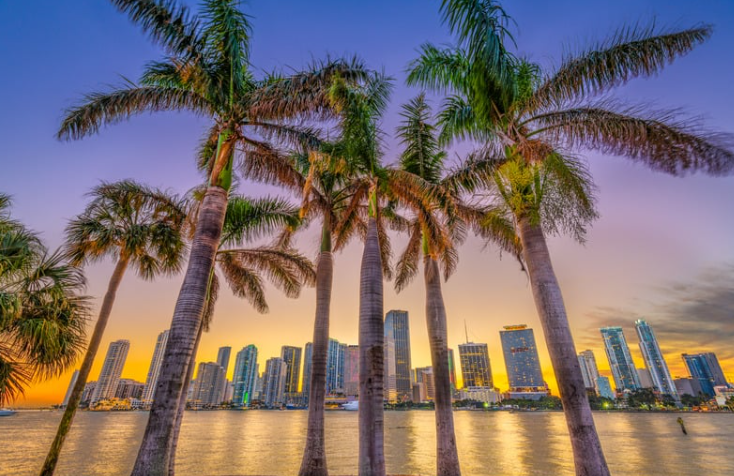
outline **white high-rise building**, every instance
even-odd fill
[[[271,406],[277,405],[285,403],[285,389],[287,377],[287,363],[281,357],[275,357],[266,361],[266,366],[263,385],[263,393],[264,395],[262,399],[266,405]]]
[[[578,358],[585,386],[588,389],[594,389],[597,394],[599,393],[597,386],[597,381],[599,374],[594,354],[591,350],[586,350],[578,354]]]
[[[640,347],[646,367],[650,374],[654,388],[663,394],[669,395],[677,399],[678,395],[676,387],[671,376],[666,362],[663,356],[653,330],[645,320],[640,319],[635,322],[636,329],[640,342]]]
[[[157,338],[153,356],[151,362],[148,372],[141,400],[145,403],[152,403],[162,362],[169,334],[169,330],[165,330],[159,334]]]
[[[105,359],[104,363],[91,398],[89,403],[93,404],[101,400],[112,399],[115,395],[130,346],[129,340],[119,340],[110,343]]]

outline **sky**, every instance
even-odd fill
[[[100,182],[131,178],[181,194],[199,183],[193,152],[208,122],[188,114],[167,113],[134,117],[81,141],[61,142],[54,138],[65,109],[79,102],[84,94],[139,77],[146,62],[159,59],[163,52],[108,3],[97,0],[39,1],[1,0],[0,9],[0,191],[13,195],[13,215],[41,234],[50,248],[61,245],[66,222],[85,208],[85,193]],[[578,153],[588,161],[597,186],[599,215],[582,246],[567,237],[551,237],[549,244],[578,350],[592,349],[603,374],[610,375],[598,327],[621,324],[639,368],[643,366],[633,321],[644,317],[656,333],[673,375],[687,375],[680,353],[715,351],[730,380],[734,380],[734,237],[734,179],[698,175],[676,178],[654,173],[621,157],[603,156],[582,150]],[[702,119],[711,130],[734,132],[731,47],[734,42],[734,2],[671,0],[620,0],[612,2],[561,0],[552,2],[508,0],[502,3],[514,20],[519,53],[551,70],[564,55],[611,35],[620,26],[640,23],[682,28],[704,23],[714,24],[714,37],[652,78],[635,80],[614,92],[617,99],[658,108],[676,108]],[[394,76],[396,88],[382,126],[388,134],[385,162],[394,162],[401,151],[391,136],[399,121],[399,107],[421,91],[404,85],[405,69],[422,43],[447,44],[452,40],[438,13],[439,2],[414,0],[358,2],[334,0],[251,0],[242,6],[253,18],[252,64],[257,75],[274,70],[296,70],[321,57],[358,54],[370,66]],[[471,238],[462,246],[458,271],[444,286],[451,348],[465,341],[465,322],[470,341],[488,343],[495,382],[502,390],[508,386],[498,333],[504,325],[526,324],[535,329],[543,370],[552,389],[556,388],[527,278],[513,259]],[[197,361],[215,361],[218,346],[231,346],[234,352],[251,343],[258,346],[262,369],[266,358],[279,355],[281,345],[303,346],[311,340],[315,300],[314,289],[305,289],[298,300],[286,299],[269,288],[270,314],[258,315],[247,303],[222,290],[210,332],[203,336]],[[122,284],[90,379],[97,379],[109,341],[128,338],[132,345],[122,377],[144,381],[158,333],[169,326],[182,275],[148,284],[129,272]],[[344,343],[357,343],[359,242],[336,256],[330,335]],[[421,279],[398,295],[385,283],[385,309],[406,309],[410,314],[413,367],[430,365]],[[32,385],[15,406],[47,405],[61,402],[73,369],[56,379]],[[107,261],[87,267],[88,291],[98,310],[113,264]],[[317,237],[311,229],[299,237],[298,246],[307,256],[316,257]],[[238,192],[252,196],[285,192],[244,182]],[[406,239],[395,236],[393,248],[400,251]]]

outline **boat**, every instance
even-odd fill
[[[351,401],[343,404],[341,408],[344,410],[349,411],[358,411],[359,401],[355,400],[356,401]]]
[[[0,416],[11,416],[15,414],[16,412],[16,411],[11,409],[5,408],[0,408]]]

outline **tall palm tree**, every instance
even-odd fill
[[[186,246],[182,235],[186,215],[184,203],[179,199],[133,181],[120,181],[112,183],[104,183],[94,188],[89,194],[92,200],[82,214],[71,220],[66,231],[66,245],[72,265],[79,266],[99,261],[111,256],[116,262],[99,313],[96,323],[74,386],[53,442],[41,471],[41,475],[50,475],[54,473],[63,444],[70,429],[115,302],[116,294],[126,271],[131,267],[143,280],[152,280],[161,275],[171,275],[180,271]]]
[[[10,216],[9,209],[11,201],[9,196],[0,193],[0,406],[12,401],[23,394],[25,387],[35,380],[43,380],[58,376],[72,366],[84,348],[86,322],[89,314],[88,298],[79,294],[85,287],[85,279],[80,270],[68,264],[65,256],[62,252],[49,253],[36,234]]]
[[[555,72],[543,74],[539,66],[517,59],[505,47],[509,17],[495,1],[444,0],[441,13],[460,42],[457,47],[443,49],[424,44],[421,57],[412,64],[408,82],[451,93],[440,115],[443,139],[470,138],[483,143],[482,160],[496,171],[480,181],[490,186],[515,223],[564,408],[578,475],[609,475],[608,469],[590,411],[561,293],[544,239],[548,232],[565,231],[582,240],[585,228],[595,216],[591,178],[583,164],[569,154],[572,150],[582,148],[626,156],[658,171],[679,175],[698,170],[715,176],[730,172],[734,166],[734,155],[720,136],[705,133],[675,113],[628,106],[614,100],[598,98],[634,78],[650,76],[709,37],[712,28],[705,26],[682,30],[634,27],[623,29],[608,40],[565,58]]]
[[[217,266],[234,294],[246,300],[260,313],[267,313],[269,309],[265,296],[263,277],[290,298],[299,297],[302,284],[313,285],[316,277],[312,264],[307,258],[284,246],[262,246],[254,248],[242,248],[245,244],[284,227],[295,228],[300,222],[298,208],[281,199],[272,198],[252,199],[240,196],[231,196],[228,202],[220,245],[216,258]],[[196,352],[203,332],[209,329],[219,292],[220,280],[214,268],[210,276],[202,325],[199,330],[191,360],[188,367],[186,385],[182,394],[176,418],[168,471],[170,475],[174,475],[176,447],[186,403],[187,387],[192,378],[195,365]],[[203,195],[200,190],[194,191],[195,203],[189,218],[194,224],[199,210],[198,206]]]
[[[467,226],[471,226],[484,237],[497,243],[502,249],[517,254],[518,248],[511,222],[498,217],[495,210],[484,207],[476,207],[463,202],[460,195],[463,183],[464,167],[448,172],[445,162],[446,154],[438,144],[436,127],[431,121],[431,111],[423,93],[404,106],[401,114],[403,120],[397,132],[404,148],[400,158],[401,169],[416,176],[437,190],[435,203],[427,215],[417,210],[410,222],[408,243],[396,266],[395,288],[399,292],[409,284],[418,272],[418,264],[421,254],[423,258],[426,298],[426,317],[432,360],[435,399],[437,456],[437,475],[461,475],[454,430],[451,381],[449,371],[447,327],[447,316],[441,288],[441,273],[446,280],[454,272],[458,258],[456,247],[464,238]]]
[[[317,63],[313,69],[289,76],[273,75],[257,81],[251,74],[249,57],[251,32],[250,18],[240,10],[238,0],[205,0],[200,7],[200,18],[192,15],[187,9],[170,0],[112,0],[119,10],[125,13],[167,51],[167,59],[149,64],[145,70],[139,84],[128,84],[118,89],[88,95],[82,104],[68,111],[59,133],[60,138],[79,138],[97,132],[101,126],[117,122],[139,113],[157,111],[186,111],[212,118],[214,123],[207,135],[202,160],[208,172],[208,185],[200,210],[185,277],[173,315],[168,342],[151,411],[133,474],[138,475],[163,475],[167,473],[178,406],[203,315],[209,279],[219,245],[236,160],[243,173],[281,174],[282,153],[272,143],[301,143],[316,140],[313,131],[288,121],[304,113],[318,115],[328,111],[325,86],[336,72],[345,78],[362,75],[359,62],[333,61]]]

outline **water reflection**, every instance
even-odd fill
[[[612,473],[616,476],[659,476],[675,474],[704,474],[708,476],[734,475],[734,440],[732,434],[734,415],[683,414],[689,435],[683,435],[675,420],[679,414],[596,413],[595,420]],[[303,411],[221,411],[217,412],[188,412],[184,420],[177,462],[177,474],[184,476],[206,474],[261,474],[282,475],[295,474],[300,467],[308,414]],[[563,413],[524,413],[459,411],[454,415],[463,476],[573,475],[572,457]],[[59,462],[57,476],[95,475],[112,476],[129,474],[146,424],[147,413],[99,413],[81,412],[77,418]],[[61,412],[20,412],[16,416],[0,419],[0,476],[35,475],[40,468],[61,416]],[[385,414],[387,470],[393,474],[435,474],[435,418],[431,411],[394,412]],[[327,460],[331,474],[356,474],[358,454],[358,412],[326,412],[326,438]]]

